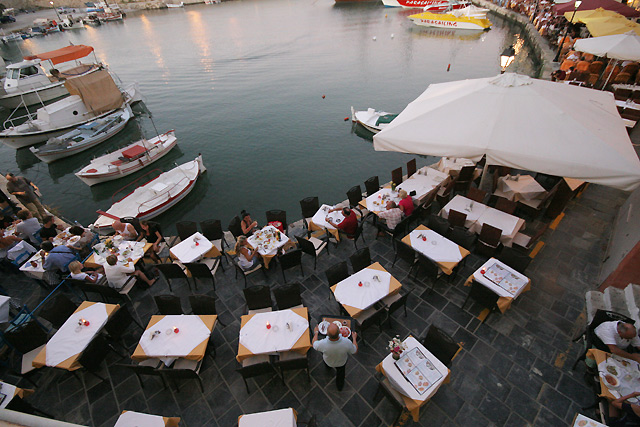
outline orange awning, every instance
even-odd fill
[[[24,59],[27,60],[41,59],[42,61],[49,60],[55,65],[61,63],[70,61],[82,58],[94,51],[94,47],[83,45],[72,45],[52,51],[30,56],[25,56]]]

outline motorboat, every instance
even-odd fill
[[[102,23],[99,17],[98,12],[92,12],[88,13],[84,20],[85,25],[94,26],[98,26],[102,25]]]
[[[18,41],[22,41],[23,39],[21,34],[17,33],[11,33],[7,35],[3,35],[0,39],[4,44],[11,42]]]
[[[95,57],[93,62],[84,62],[80,61],[95,51],[92,46],[78,45],[71,45],[63,48],[48,52],[24,57],[23,61],[8,65],[4,88],[1,92],[0,105],[7,108],[25,107],[44,103],[69,94],[65,86],[65,82],[100,70],[103,66]]]
[[[81,18],[75,18],[70,14],[62,18],[62,22],[59,25],[62,30],[70,30],[85,29],[84,23]]]
[[[65,86],[72,95],[38,109],[35,115],[29,112],[23,117],[13,117],[13,113],[4,123],[5,130],[0,131],[0,140],[12,148],[20,148],[46,141],[50,138],[62,135],[72,128],[108,115],[121,108],[126,104],[130,105],[140,100],[140,96],[136,83],[131,84],[121,90],[115,83],[109,73],[105,69],[90,74],[65,81]],[[14,124],[26,119],[22,124]]]
[[[106,211],[98,211],[99,217],[92,225],[93,229],[101,234],[111,233],[114,220],[126,217],[132,217],[140,219],[151,219],[166,211],[178,203],[192,191],[199,176],[206,171],[200,154],[196,159],[176,167],[147,182],[117,201]],[[135,185],[140,180],[145,178],[148,174],[131,183]]]
[[[389,123],[399,115],[382,111],[377,111],[371,107],[366,110],[356,111],[351,107],[352,122],[358,123],[366,129],[373,133],[377,133],[384,129]]]
[[[117,150],[94,159],[90,163],[75,174],[80,179],[86,184],[90,186],[124,177],[140,170],[163,157],[177,145],[177,141],[174,129],[162,134],[148,140],[144,139],[140,140]]]
[[[217,4],[221,3],[221,0],[204,0],[204,3],[207,4]]]
[[[480,30],[486,30],[491,28],[492,24],[485,16],[489,10],[471,5],[461,9],[452,10],[441,14],[429,12],[424,12],[408,16],[416,25],[430,27],[446,28],[453,29]]]
[[[385,7],[419,8],[426,12],[445,12],[450,6],[453,11],[453,9],[461,9],[471,4],[467,1],[431,0],[382,0]]]
[[[50,138],[45,145],[38,147],[30,147],[30,151],[39,159],[46,163],[50,163],[56,160],[74,155],[90,148],[110,138],[120,132],[126,125],[128,121],[132,118],[133,114],[128,104],[124,108],[113,113],[77,127],[71,131],[64,134],[58,137]]]
[[[179,4],[166,3],[166,6],[169,8],[180,8],[184,7],[184,2],[180,2]]]

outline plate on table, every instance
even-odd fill
[[[603,373],[602,372],[601,377],[607,388],[614,389],[619,387],[620,386],[620,382],[618,378],[613,375],[609,373]]]
[[[318,325],[318,329],[321,334],[326,335],[328,327],[329,327],[330,324],[331,323],[325,320],[325,321],[320,322]]]
[[[343,325],[341,321],[336,320],[332,322],[334,323],[334,324],[338,326],[338,328],[341,328]]]
[[[348,338],[350,337],[351,333],[351,331],[349,327],[345,326],[341,326],[340,328],[340,332],[343,337]]]

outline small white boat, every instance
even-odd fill
[[[148,140],[140,140],[111,153],[106,154],[91,161],[90,163],[75,174],[80,179],[89,186],[117,179],[129,175],[138,171],[161,158],[177,145],[177,141],[174,129]]]
[[[166,3],[166,6],[169,8],[180,8],[184,7],[184,2],[180,2],[179,4]]]
[[[83,20],[79,18],[75,18],[70,14],[65,17],[62,18],[62,22],[60,25],[63,30],[72,30],[83,29],[85,28]]]
[[[440,14],[429,12],[424,12],[419,14],[411,15],[407,17],[417,25],[422,26],[443,28],[452,29],[477,30],[486,30],[491,28],[492,22],[485,17],[489,10],[471,5],[462,9],[452,10],[448,12]]]
[[[204,3],[207,4],[217,4],[221,3],[221,0],[204,0]]]
[[[372,133],[377,133],[384,129],[389,123],[399,115],[382,111],[377,111],[372,108],[368,108],[367,110],[355,111],[352,105],[351,109],[352,121],[359,124]]]
[[[50,163],[56,160],[74,155],[90,148],[114,136],[124,128],[133,115],[130,107],[127,104],[124,109],[120,110],[101,118],[79,126],[67,133],[60,136],[49,139],[46,144],[38,148],[30,147],[30,151],[39,159],[46,163]]]
[[[23,37],[18,33],[10,33],[10,34],[2,36],[0,39],[3,43],[7,43],[17,41],[22,41]]]
[[[113,204],[106,212],[98,211],[100,215],[91,227],[102,235],[112,231],[112,225],[115,220],[125,217],[134,217],[140,219],[149,219],[155,217],[171,208],[188,195],[194,187],[199,175],[206,171],[200,154],[195,160],[188,162],[162,174],[139,187]]]

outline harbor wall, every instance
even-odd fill
[[[553,62],[555,52],[550,48],[549,44],[539,33],[535,26],[531,23],[527,17],[513,11],[495,4],[487,0],[471,0],[476,5],[487,9],[509,21],[514,23],[521,27],[524,37],[541,65],[538,78],[549,79],[552,72],[558,68],[558,64]]]
[[[165,8],[167,3],[181,3],[177,0],[169,0],[163,1],[159,0],[141,1],[125,1],[119,0],[118,3],[123,10],[127,11],[149,9],[154,9]],[[4,0],[3,3],[7,8],[26,9],[34,9],[36,8],[51,9],[50,0]],[[55,4],[59,7],[77,8],[84,11],[85,5],[85,0],[56,0]],[[203,0],[182,0],[186,4],[190,4],[203,3]]]

